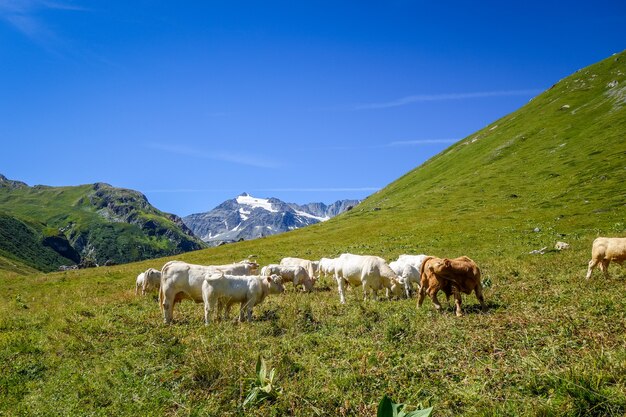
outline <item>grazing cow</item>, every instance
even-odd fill
[[[258,269],[258,264],[251,262],[243,262],[225,265],[217,265],[207,266],[190,264],[179,261],[170,261],[163,266],[161,273],[161,286],[159,294],[160,305],[164,315],[164,323],[171,323],[173,316],[173,311],[174,305],[184,299],[190,299],[198,303],[202,302],[202,282],[208,276],[217,273],[240,276],[245,275],[251,275]]]
[[[139,289],[143,287],[145,272],[142,272],[137,276],[136,281],[135,295],[139,295],[138,294]]]
[[[315,276],[316,269],[314,266],[312,261],[300,258],[291,257],[287,257],[280,260],[280,265],[289,266],[302,266],[307,272],[313,281],[314,283],[316,280],[316,274]]]
[[[626,260],[626,238],[616,238],[598,237],[593,241],[592,250],[592,258],[588,264],[588,269],[586,277],[588,279],[591,277],[593,269],[599,264],[600,269],[604,274],[605,278],[609,278],[608,267],[611,261],[615,262],[622,266],[624,261]]]
[[[313,282],[305,269],[301,266],[288,266],[275,264],[271,264],[262,268],[261,275],[264,276],[279,275],[282,279],[283,283],[292,282],[295,288],[301,284],[306,292],[311,292],[313,287]]]
[[[322,258],[319,261],[319,266],[318,273],[320,277],[323,276],[333,275],[334,277],[335,271],[334,264],[336,259]]]
[[[483,312],[487,310],[482,292],[481,277],[480,270],[474,261],[465,256],[454,259],[427,257],[422,264],[421,271],[421,282],[420,293],[417,305],[421,306],[427,291],[434,304],[437,311],[442,311],[441,306],[437,298],[437,292],[441,289],[445,294],[448,299],[450,295],[454,295],[456,308],[456,316],[462,316],[461,304],[462,302],[461,293],[470,294],[473,290],[481,305]]]
[[[389,265],[399,277],[401,282],[405,288],[405,294],[407,298],[410,298],[414,282],[419,288],[420,282],[420,271],[422,263],[428,256],[423,254],[417,255],[410,255],[404,254],[399,256],[398,260],[389,263]]]
[[[277,275],[265,276],[237,276],[218,274],[213,274],[202,281],[202,295],[204,303],[205,315],[205,324],[208,325],[211,312],[217,307],[217,318],[220,319],[221,309],[224,308],[224,319],[228,319],[228,316],[231,305],[235,303],[240,303],[239,319],[240,323],[244,321],[244,308],[247,314],[247,320],[251,322],[252,316],[252,310],[254,306],[261,303],[268,294],[278,294],[284,292],[284,287],[282,283],[282,279]]]
[[[190,264],[180,261],[170,261],[165,264],[161,271],[161,285],[159,293],[159,303],[164,315],[164,321],[167,325],[172,322],[174,305],[184,299],[190,299],[198,303],[202,302],[202,284],[205,278],[217,272],[213,267],[207,266]]]
[[[148,268],[143,274],[143,278],[141,288],[142,286],[142,296],[146,294],[149,291],[154,289],[158,290],[160,286],[161,276],[161,272],[153,268]]]
[[[373,298],[377,300],[377,291],[383,288],[387,288],[387,296],[390,297],[389,290],[394,295],[398,295],[402,292],[402,288],[395,273],[382,258],[375,256],[367,256],[348,254],[342,254],[335,262],[335,277],[337,281],[339,294],[341,303],[345,305],[344,285],[347,283],[353,286],[362,286],[364,299],[367,300],[367,290],[370,289],[373,294]]]

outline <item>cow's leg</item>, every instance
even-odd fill
[[[481,282],[480,284],[479,282],[475,289],[475,293],[477,298],[481,304],[482,312],[487,312],[487,307],[484,299]]]
[[[593,259],[589,261],[588,266],[588,270],[586,275],[586,279],[588,279],[591,277],[593,269],[595,268],[598,263],[598,261],[594,259]]]
[[[344,282],[343,278],[341,278],[337,276],[335,276],[338,286],[338,290],[340,298],[340,302],[341,304],[345,304],[345,296],[344,292],[345,292]]]
[[[417,303],[417,307],[421,307],[421,306],[426,295],[426,286],[424,285],[422,286],[420,286],[419,293],[419,295]]]
[[[229,317],[230,310],[231,306],[232,305],[230,301],[221,300],[218,302],[220,302],[224,311],[223,316],[224,321],[228,321]]]
[[[249,302],[248,302],[246,306],[247,312],[247,321],[250,322],[252,321],[252,312],[254,304],[255,303]]]
[[[434,289],[433,291],[432,288],[429,292],[429,295],[434,305],[436,310],[441,313],[443,313],[442,307],[437,298],[438,289]]]
[[[244,322],[245,318],[245,310],[247,307],[247,303],[248,302],[244,301],[240,303],[239,316],[239,323]]]
[[[205,326],[209,326],[210,309],[211,311],[210,304],[208,298],[204,300],[204,312]]]
[[[462,303],[462,299],[460,291],[455,287],[452,288],[453,292],[453,295],[455,300],[456,312],[456,316],[460,317],[463,316],[463,315],[461,307]]]
[[[606,279],[610,278],[608,271],[608,267],[610,263],[610,260],[606,259],[603,259],[600,263],[600,269],[603,273]]]

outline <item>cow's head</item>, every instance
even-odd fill
[[[266,280],[270,295],[271,294],[277,294],[281,293],[285,291],[282,280],[283,279],[279,276],[274,274],[263,278]]]
[[[390,286],[389,288],[392,295],[397,297],[401,297],[404,293],[404,289],[405,287],[404,282],[399,279],[393,277],[391,278],[390,279]]]
[[[437,259],[433,259],[430,263],[429,261],[428,269],[432,272],[436,273],[441,273],[446,271],[450,269],[451,265],[450,259],[446,258],[439,258]]]

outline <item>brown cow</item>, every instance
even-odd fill
[[[462,302],[461,293],[470,294],[473,290],[481,305],[483,313],[486,310],[480,277],[480,270],[474,261],[465,256],[454,259],[427,257],[424,261],[420,269],[421,284],[420,293],[417,306],[421,306],[427,291],[434,304],[437,311],[441,311],[441,305],[436,297],[439,290],[444,291],[448,300],[450,295],[454,295],[456,308],[456,316],[462,316],[461,304]]]

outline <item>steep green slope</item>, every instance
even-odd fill
[[[6,213],[7,224],[3,231],[5,238],[0,248],[12,257],[43,271],[55,270],[61,265],[69,265],[83,261],[123,263],[179,253],[204,247],[193,235],[177,216],[164,213],[151,206],[143,195],[135,191],[115,188],[105,184],[98,184],[69,187],[29,186],[0,176],[0,210]],[[21,245],[12,244],[17,239]],[[9,217],[15,220],[9,225]],[[16,227],[19,223],[25,227]]]
[[[57,237],[49,237],[45,238],[37,229],[41,230],[43,225],[32,227],[10,216],[0,213],[0,256],[29,265],[33,268],[48,272],[56,270],[55,265],[72,264],[80,259],[71,259],[63,256],[49,245],[54,238],[59,239],[59,243],[64,242],[69,249],[69,244],[66,240],[62,240]],[[7,267],[10,265],[5,263],[4,266],[0,263],[0,268]],[[63,252],[67,254],[67,250]]]

